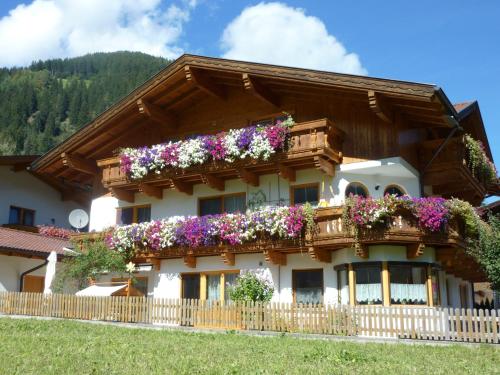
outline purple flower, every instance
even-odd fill
[[[254,126],[243,128],[241,133],[238,138],[237,143],[238,148],[243,149],[247,149],[249,146],[254,137],[256,131],[256,127]]]

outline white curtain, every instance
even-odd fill
[[[426,284],[405,284],[391,283],[390,288],[391,296],[391,300],[395,301],[399,303],[403,303],[403,300],[414,303],[427,302],[427,297]]]
[[[322,288],[314,287],[304,287],[302,288],[297,288],[296,291],[296,303],[310,303],[317,304],[322,302]]]
[[[216,274],[218,275],[208,275],[207,278],[207,286],[208,292],[207,299],[210,301],[216,301],[220,299],[220,274]]]
[[[371,283],[369,284],[356,284],[356,301],[359,303],[379,303],[382,301],[382,297],[381,284],[379,283]]]

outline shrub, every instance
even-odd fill
[[[255,274],[250,272],[239,276],[234,287],[230,291],[230,296],[233,301],[241,301],[266,302],[270,301],[273,295],[274,291],[273,287],[271,286],[269,282],[259,277]]]

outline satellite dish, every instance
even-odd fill
[[[71,226],[77,229],[81,229],[85,227],[88,223],[89,221],[89,217],[87,213],[84,210],[80,209],[75,209],[69,213],[69,222]]]

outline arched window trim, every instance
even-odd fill
[[[349,182],[349,183],[346,187],[344,193],[344,197],[348,198],[347,192],[350,186],[353,185],[358,185],[362,188],[363,188],[366,194],[366,197],[369,197],[370,195],[369,190],[366,186],[366,185],[361,182],[357,181],[351,181],[353,182]]]
[[[384,188],[384,192],[383,195],[385,196],[388,189],[392,188],[396,188],[400,190],[402,193],[402,195],[408,195],[408,194],[405,188],[404,189],[401,185],[395,184],[389,184]]]

